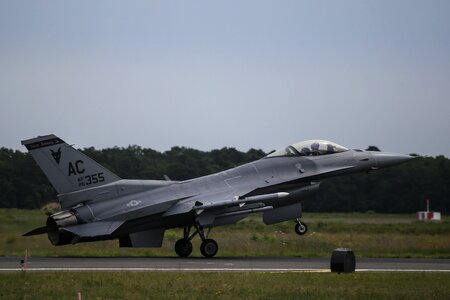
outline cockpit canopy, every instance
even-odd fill
[[[280,149],[266,156],[268,157],[289,156],[313,156],[324,155],[348,151],[349,149],[347,148],[332,142],[324,140],[307,140],[309,141],[304,141],[294,144],[287,146],[286,148]]]

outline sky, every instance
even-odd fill
[[[165,151],[176,145],[206,150],[232,146],[243,152],[253,147],[269,151],[306,139],[327,139],[351,148],[365,149],[372,144],[385,151],[426,155],[450,155],[450,1],[424,0],[282,1],[18,1],[0,0],[0,146],[27,151],[19,144],[21,140],[52,133],[80,148],[93,146],[99,148],[134,145]]]

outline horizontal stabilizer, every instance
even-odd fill
[[[44,234],[48,232],[47,230],[47,226],[43,226],[43,227],[36,228],[22,235],[23,236],[30,236]]]
[[[124,221],[100,221],[96,222],[71,226],[62,228],[62,230],[72,233],[80,237],[90,237],[103,236],[110,235],[124,223]]]

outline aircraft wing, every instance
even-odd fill
[[[197,211],[201,209],[205,210],[210,209],[221,207],[238,205],[243,203],[238,201],[243,199],[241,198],[255,189],[253,186],[242,186],[244,187],[228,189],[219,192],[202,194],[193,196],[187,199],[180,201],[175,204],[163,214],[163,217],[186,213],[195,210]]]
[[[251,213],[273,209],[273,207],[265,205],[265,200],[272,200],[288,196],[290,193],[282,192],[271,193],[247,197],[247,195],[256,189],[251,185],[224,190],[220,192],[197,195],[178,202],[163,214],[163,217],[166,217],[186,213],[193,211],[200,219],[204,218],[211,219],[230,217],[238,218],[241,216]]]

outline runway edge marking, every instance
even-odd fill
[[[20,268],[1,268],[0,272],[125,272],[143,272],[147,271],[154,272],[197,272],[270,272],[277,273],[300,272],[321,272],[326,273],[331,271],[328,269],[279,269],[257,268],[28,268],[26,271]],[[356,269],[355,272],[407,272],[450,273],[450,270],[444,269],[367,269]]]

